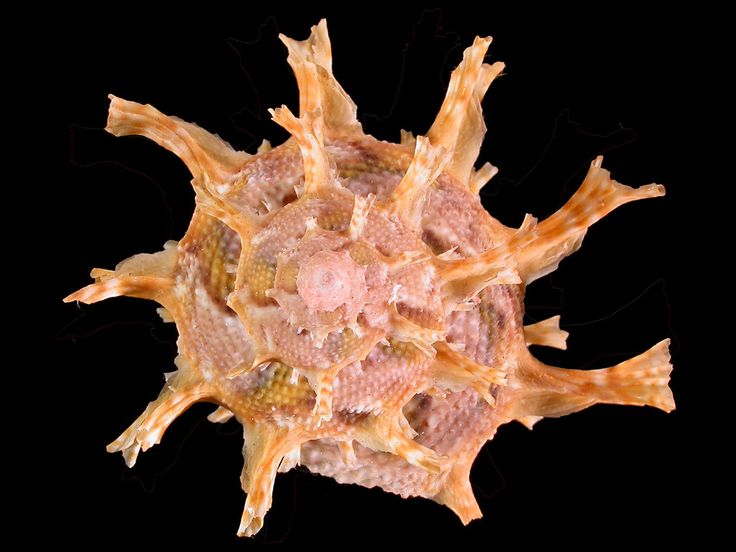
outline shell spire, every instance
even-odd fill
[[[609,171],[601,168],[603,157],[599,156],[592,163],[589,171],[581,187],[561,209],[540,223],[528,215],[517,232],[504,242],[475,257],[443,261],[440,267],[442,275],[449,280],[464,279],[494,271],[513,262],[517,267],[522,281],[527,284],[555,270],[561,260],[579,249],[586,231],[590,226],[621,205],[632,201],[663,196],[666,192],[663,186],[653,183],[636,189],[611,180]]]
[[[296,141],[301,152],[304,166],[304,186],[303,195],[312,196],[323,194],[332,188],[340,188],[339,184],[330,165],[330,161],[324,143],[324,120],[322,110],[318,107],[303,114],[302,118],[297,119],[285,105],[277,109],[270,109],[273,120],[289,132]]]
[[[539,345],[551,347],[563,350],[567,350],[567,338],[570,333],[560,328],[560,316],[557,315],[536,323],[524,326],[524,333],[527,345]]]
[[[182,160],[195,178],[206,178],[211,183],[227,181],[242,168],[243,164],[251,158],[249,154],[235,150],[217,135],[209,133],[195,124],[186,122],[178,118],[165,115],[153,107],[122,99],[110,94],[110,104],[107,123],[105,130],[115,136],[141,135],[147,137],[176,155]]]
[[[529,283],[556,270],[561,260],[576,251],[580,246],[588,228],[615,209],[629,202],[650,198],[665,196],[665,187],[658,184],[650,184],[637,188],[621,184],[611,179],[610,172],[602,168],[603,156],[598,156],[591,164],[583,183],[566,204],[555,213],[537,225],[534,236],[529,235],[520,237],[521,243],[517,246],[520,271],[525,282]]]
[[[465,50],[462,61],[452,73],[446,96],[437,116],[427,135],[433,144],[440,145],[452,153],[452,159],[446,171],[459,181],[465,183],[471,188],[480,189],[479,183],[471,184],[473,166],[478,156],[486,131],[482,113],[481,102],[493,80],[500,75],[506,65],[500,61],[491,65],[483,63],[484,57],[492,41],[491,37],[484,38],[476,37],[474,44]],[[484,169],[483,175],[487,176],[491,169]]]
[[[410,165],[402,179],[392,193],[387,203],[391,213],[403,218],[416,228],[421,228],[421,215],[429,188],[443,171],[450,158],[450,153],[443,145],[433,146],[429,138],[419,135],[416,139],[416,147],[414,156]]]
[[[91,271],[91,276],[95,279],[95,283],[87,286],[64,298],[64,302],[80,301],[89,305],[112,297],[125,296],[153,300],[159,303],[165,310],[168,316],[173,316],[178,306],[173,295],[178,261],[177,242],[169,240],[162,251],[152,254],[141,254],[135,255],[119,263],[114,270],[109,270],[96,268]]]
[[[433,125],[423,137],[402,130],[400,143],[383,142],[363,133],[354,103],[334,78],[327,26],[323,19],[303,42],[281,36],[299,87],[299,118],[284,106],[270,111],[274,120],[292,135],[283,145],[262,144],[254,155],[237,151],[214,134],[150,107],[111,96],[107,130],[117,136],[144,135],[180,157],[191,172],[197,200],[190,227],[179,242],[168,242],[159,253],[134,255],[111,270],[93,269],[95,282],[64,299],[89,303],[123,295],[157,301],[164,321],[174,321],[179,332],[177,370],[169,374],[159,395],[107,450],[120,452],[131,467],[139,454],[159,442],[169,425],[192,404],[205,400],[218,406],[207,418],[218,424],[233,418],[244,427],[242,483],[246,498],[237,535],[252,536],[263,527],[277,474],[299,465],[342,482],[379,487],[402,496],[422,496],[452,509],[464,524],[482,516],[468,478],[476,454],[504,422],[518,421],[530,428],[544,417],[557,417],[600,403],[647,405],[669,412],[675,405],[668,383],[671,370],[667,339],[628,361],[601,370],[569,370],[546,365],[532,357],[529,346],[567,347],[567,332],[560,329],[558,317],[523,326],[525,285],[554,270],[562,259],[579,248],[588,227],[625,202],[664,195],[659,184],[634,189],[613,181],[597,157],[579,189],[561,209],[541,222],[529,214],[518,229],[507,228],[484,211],[476,194],[497,171],[489,162],[473,170],[486,131],[480,102],[504,65],[483,63],[491,38],[476,38],[451,76],[447,94]]]
[[[324,116],[326,132],[346,134],[362,133],[362,128],[357,119],[357,107],[335,78],[332,71],[332,53],[326,20],[322,19],[318,24],[312,27],[310,37],[303,41],[296,41],[282,34],[278,36],[288,49],[288,61],[297,79],[299,90],[300,116],[304,117],[307,113],[320,109]]]

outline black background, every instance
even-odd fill
[[[41,360],[34,349],[29,370],[39,422],[24,431],[30,458],[44,461],[23,477],[27,491],[22,500],[28,542],[52,539],[59,543],[204,544],[213,549],[277,542],[352,546],[449,541],[493,550],[535,544],[597,547],[614,542],[663,544],[697,534],[705,538],[707,475],[699,464],[709,456],[705,427],[695,422],[706,406],[698,399],[705,372],[714,368],[696,341],[706,323],[698,310],[707,254],[697,230],[703,225],[701,195],[707,180],[695,150],[710,138],[699,126],[717,115],[707,60],[715,47],[683,29],[699,29],[704,23],[692,13],[669,12],[667,20],[632,8],[540,11],[522,6],[513,11],[487,4],[482,13],[461,9],[337,11],[240,8],[202,5],[198,11],[174,10],[165,16],[126,6],[104,13],[80,12],[48,13],[65,24],[32,27],[27,43],[42,46],[30,69],[39,93],[29,129],[50,146],[44,155],[43,218],[43,270],[32,270],[40,282]],[[130,254],[155,251],[185,232],[194,202],[187,171],[175,157],[142,138],[117,139],[103,132],[109,93],[150,104],[216,132],[238,148],[253,151],[263,137],[280,144],[286,134],[269,119],[265,109],[286,103],[296,111],[297,91],[278,32],[301,40],[320,17],[328,17],[336,76],[357,103],[365,130],[381,139],[397,140],[400,127],[422,133],[429,127],[443,97],[449,74],[476,34],[494,36],[488,59],[506,61],[506,75],[493,84],[484,104],[489,133],[479,159],[500,166],[500,173],[483,191],[484,204],[501,222],[517,226],[527,211],[543,219],[561,205],[577,188],[591,159],[601,152],[615,179],[635,186],[654,181],[667,185],[667,198],[626,205],[594,226],[581,249],[555,273],[529,287],[526,312],[530,321],[561,313],[563,327],[571,332],[568,351],[534,351],[545,361],[568,367],[599,368],[643,351],[664,337],[673,337],[673,384],[678,410],[669,415],[650,409],[599,406],[563,419],[543,421],[531,432],[515,424],[502,428],[476,459],[471,477],[484,517],[464,529],[451,511],[424,499],[404,500],[378,490],[342,485],[299,469],[277,478],[273,505],[263,529],[253,541],[235,538],[244,498],[239,486],[241,435],[234,421],[220,428],[205,421],[210,405],[196,405],[171,427],[160,445],[142,455],[133,471],[104,449],[159,392],[163,372],[173,370],[176,331],[160,322],[151,303],[122,298],[92,306],[61,305],[61,297],[89,282],[88,272],[94,266],[110,268]]]

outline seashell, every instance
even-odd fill
[[[216,135],[145,105],[111,96],[107,131],[117,136],[144,135],[180,157],[192,174],[197,204],[188,230],[180,242],[168,242],[158,253],[133,255],[111,270],[93,269],[94,282],[64,299],[91,303],[120,295],[157,301],[162,319],[177,324],[179,354],[159,396],[107,450],[121,453],[130,467],[141,453],[159,442],[168,426],[193,403],[205,401],[217,405],[208,419],[220,423],[234,417],[243,427],[245,463],[241,480],[247,498],[237,535],[252,536],[262,528],[277,474],[300,465],[341,482],[381,488],[404,497],[423,496],[452,509],[464,524],[482,516],[468,480],[470,468],[480,448],[507,422],[517,421],[530,428],[544,417],[561,417],[599,403],[652,406],[668,412],[676,406],[668,385],[671,369],[667,338],[634,358],[602,370],[573,370],[548,366],[532,356],[529,345],[567,348],[559,317],[523,326],[524,287],[551,272],[581,245],[588,227],[622,204],[665,194],[657,183],[634,188],[615,182],[596,157],[578,191],[555,213],[540,222],[528,214],[519,228],[508,228],[489,215],[480,204],[479,191],[498,171],[488,163],[474,169],[485,132],[480,101],[504,64],[483,62],[492,39],[477,37],[452,75],[446,97],[426,136],[402,131],[400,143],[382,142],[362,132],[356,106],[332,74],[331,48],[324,19],[304,42],[283,37],[300,91],[299,117],[284,106],[270,111],[274,121],[291,133],[287,142],[273,148],[267,141],[253,155],[235,150]]]

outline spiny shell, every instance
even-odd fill
[[[473,169],[485,132],[480,101],[504,65],[483,63],[491,38],[477,38],[453,73],[447,95],[429,132],[416,138],[405,132],[397,145],[364,134],[356,116],[356,106],[333,77],[327,26],[323,20],[302,43],[283,37],[300,89],[300,118],[284,107],[272,111],[273,119],[291,133],[291,138],[275,149],[266,143],[253,155],[236,151],[218,137],[148,106],[112,97],[107,130],[116,135],[143,134],[178,155],[192,172],[197,204],[189,229],[180,242],[168,242],[162,252],[132,256],[112,270],[93,269],[95,283],[65,298],[90,303],[121,294],[155,300],[165,321],[175,321],[179,333],[177,371],[169,375],[160,395],[107,450],[121,451],[131,467],[140,452],[156,444],[174,419],[196,401],[211,401],[219,406],[209,419],[218,423],[234,416],[244,426],[244,466],[242,482],[247,498],[238,535],[257,533],[269,508],[275,475],[299,464],[340,481],[380,487],[403,496],[423,496],[450,507],[465,524],[482,515],[470,489],[469,470],[478,451],[502,424],[515,419],[530,427],[542,418],[561,416],[600,402],[675,408],[668,384],[670,368],[667,339],[634,358],[610,368],[590,371],[566,370],[545,365],[530,355],[528,344],[564,348],[567,334],[559,328],[559,316],[527,327],[522,324],[524,286],[554,270],[562,259],[579,248],[588,227],[624,202],[663,195],[665,189],[654,184],[635,189],[614,182],[597,157],[579,190],[560,210],[541,223],[529,215],[518,230],[501,225],[482,208],[477,192],[497,171],[489,164]]]

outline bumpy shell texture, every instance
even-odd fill
[[[292,135],[275,149],[265,142],[254,155],[237,151],[214,134],[151,107],[111,96],[107,130],[117,136],[144,135],[179,156],[192,173],[197,204],[188,230],[180,242],[168,242],[159,253],[134,255],[111,270],[93,269],[94,282],[64,300],[91,303],[120,295],[158,301],[163,320],[176,323],[179,335],[175,372],[168,374],[160,395],[107,450],[121,452],[130,467],[139,454],[159,442],[168,426],[194,402],[206,401],[218,405],[209,419],[219,423],[234,416],[244,429],[242,486],[247,496],[238,534],[250,537],[262,527],[277,474],[299,465],[342,482],[380,488],[404,496],[423,496],[452,509],[464,524],[482,516],[469,484],[469,471],[478,452],[502,424],[516,420],[530,427],[542,418],[562,416],[598,403],[653,406],[668,412],[675,408],[669,382],[668,339],[635,357],[610,368],[584,371],[547,366],[531,356],[529,344],[565,349],[567,333],[559,328],[559,316],[525,327],[522,322],[524,286],[549,273],[582,244],[587,228],[623,203],[665,194],[660,184],[631,188],[612,180],[597,157],[579,189],[555,214],[540,222],[528,215],[519,229],[504,226],[484,211],[477,192],[498,172],[489,163],[474,169],[485,131],[480,101],[504,65],[483,63],[491,38],[476,38],[452,74],[446,97],[430,130],[421,137],[402,131],[401,143],[382,142],[362,132],[354,103],[333,76],[327,25],[322,20],[304,42],[282,37],[300,90],[299,118],[285,106],[271,111],[274,120]]]

